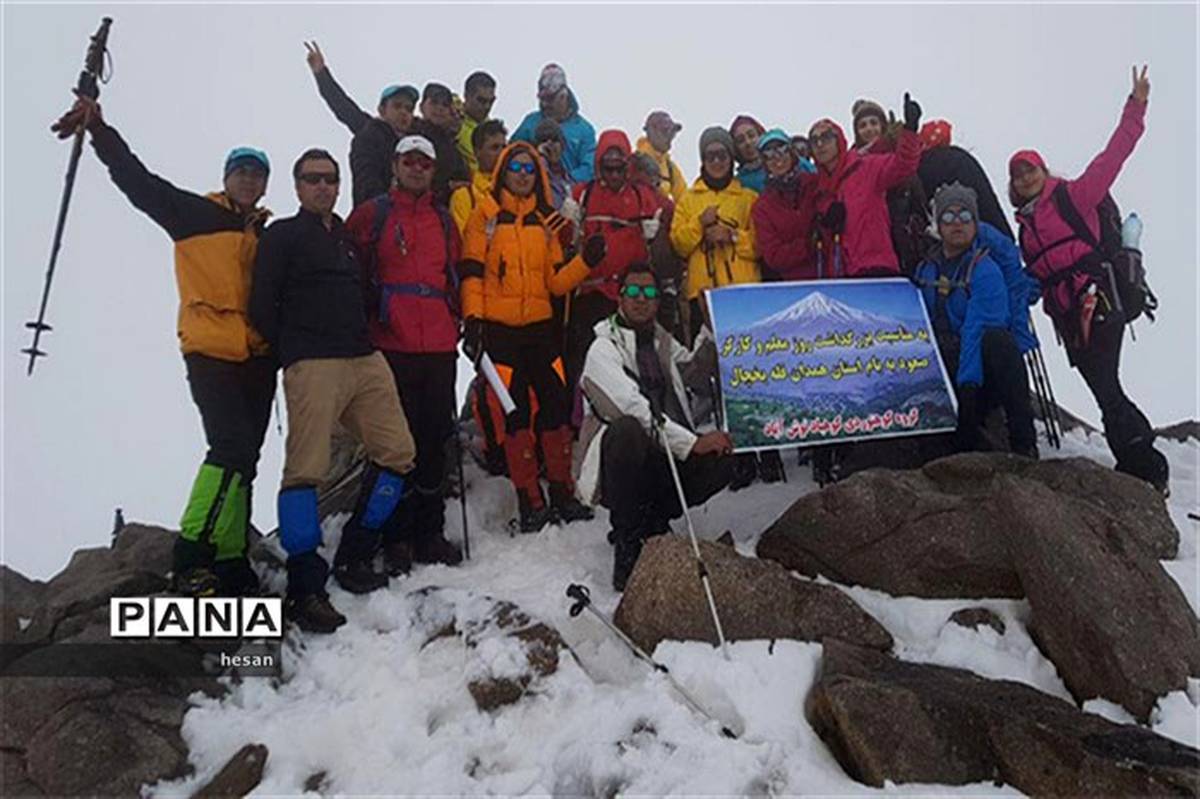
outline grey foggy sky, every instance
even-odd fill
[[[115,18],[110,43],[116,72],[101,97],[106,116],[149,168],[180,186],[202,192],[219,188],[222,158],[233,145],[253,144],[269,151],[274,170],[265,203],[280,217],[294,214],[296,200],[287,175],[294,157],[308,146],[325,146],[345,161],[349,135],[323,106],[305,62],[302,40],[316,38],[341,84],[367,109],[388,83],[439,80],[458,90],[473,69],[487,68],[499,81],[495,112],[512,130],[533,106],[537,72],[549,60],[563,64],[585,115],[598,130],[618,126],[635,138],[648,111],[664,106],[685,126],[673,150],[686,175],[696,176],[698,133],[744,112],[794,132],[827,115],[846,125],[854,98],[869,96],[894,109],[909,89],[931,117],[951,119],[956,142],[974,151],[1003,197],[1006,158],[1019,147],[1036,147],[1055,172],[1074,177],[1108,140],[1130,86],[1130,64],[1149,62],[1152,85],[1147,131],[1113,191],[1124,211],[1137,210],[1147,225],[1142,247],[1162,307],[1158,324],[1138,323],[1136,344],[1128,342],[1122,371],[1129,391],[1158,425],[1200,416],[1197,410],[1197,10],[1194,5],[834,6],[254,6],[4,5],[3,38],[3,320],[3,524],[0,561],[40,578],[60,570],[75,547],[107,543],[114,506],[124,506],[127,518],[175,526],[204,448],[198,416],[188,394],[174,332],[177,300],[170,240],[115,189],[90,148],[85,150],[47,319],[56,329],[42,340],[51,356],[25,377],[26,321],[35,317],[69,146],[49,135],[48,124],[67,106],[88,38],[104,13]],[[1056,391],[1064,405],[1094,421],[1098,413],[1080,378],[1070,371],[1047,323],[1038,321]],[[255,517],[260,527],[273,528],[282,443],[272,423],[260,466]],[[348,184],[338,210],[348,212]]]

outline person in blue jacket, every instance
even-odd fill
[[[539,110],[527,113],[511,139],[535,143],[538,124],[545,118],[555,120],[560,127],[565,144],[562,158],[574,183],[591,181],[593,177],[596,141],[596,135],[593,126],[580,114],[578,101],[568,86],[565,72],[561,66],[553,63],[546,65],[541,72],[538,83]]]
[[[918,266],[914,275],[933,324],[935,335],[948,370],[954,377],[959,408],[958,438],[960,450],[986,449],[980,427],[989,409],[998,405],[1004,409],[1011,452],[1036,459],[1038,455],[1027,379],[1020,343],[1011,320],[1015,303],[1028,332],[1028,284],[1017,257],[1014,289],[1006,280],[1004,269],[1012,269],[1011,254],[998,243],[1003,238],[1011,249],[1014,244],[992,227],[979,223],[976,192],[956,182],[939,188],[933,202],[940,243]]]

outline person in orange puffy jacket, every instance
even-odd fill
[[[505,418],[505,452],[510,476],[519,497],[521,531],[534,533],[556,517],[568,522],[591,518],[592,512],[576,499],[571,468],[571,431],[568,425],[569,397],[563,372],[560,334],[553,322],[551,295],[563,296],[584,280],[605,255],[605,239],[597,234],[584,241],[581,254],[565,254],[557,233],[568,223],[552,208],[549,182],[542,162],[532,144],[517,141],[505,148],[495,168],[492,191],[476,208],[467,223],[460,269],[465,353],[476,362],[486,352],[493,360],[516,406]],[[536,424],[550,490],[549,506],[541,492],[534,425],[531,421],[531,393],[538,403]]]

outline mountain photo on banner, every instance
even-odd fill
[[[738,450],[773,448],[940,432],[955,429],[957,414],[955,399],[918,289],[904,279],[871,279],[759,284],[723,288],[708,294],[717,346],[725,424]]]

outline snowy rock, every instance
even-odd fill
[[[979,607],[959,609],[950,616],[949,621],[969,629],[976,629],[983,625],[991,628],[999,635],[1005,635],[1006,625],[1002,618],[990,609]]]
[[[1021,478],[1007,485],[1021,488],[1050,486],[1060,498],[1077,498],[1118,518],[1115,531],[1130,547],[1159,558],[1174,558],[1180,538],[1160,498],[1147,484],[1080,458],[1037,462],[1001,453],[969,453],[936,460],[915,471],[871,470],[799,499],[760,538],[756,553],[808,576],[821,575],[840,583],[860,585],[893,594],[937,598],[1022,597],[1023,593],[1005,543],[1014,531],[1014,521],[998,511],[996,479],[1004,475]]]
[[[1181,443],[1186,443],[1190,440],[1200,442],[1200,421],[1192,419],[1178,422],[1168,426],[1156,429],[1156,433],[1161,437],[1168,438]]]
[[[441,639],[458,637],[474,654],[474,672],[467,676],[466,686],[480,711],[492,711],[517,702],[525,696],[537,692],[540,682],[558,671],[560,655],[571,651],[556,629],[533,618],[513,603],[464,591],[428,587],[410,595],[416,606],[416,625],[426,631],[425,647]]]
[[[192,799],[215,799],[219,797],[242,797],[250,793],[261,782],[269,752],[267,746],[260,744],[247,744],[234,754],[226,764],[211,781],[192,795]]]
[[[831,636],[887,652],[892,647],[892,636],[873,618],[837,588],[794,578],[776,563],[740,556],[732,547],[700,541],[725,635],[728,640],[785,638],[817,642]],[[647,541],[614,616],[615,623],[649,653],[664,639],[719,642],[697,571],[690,543],[681,536],[661,535]]]
[[[987,680],[964,670],[903,662],[875,651],[833,641],[825,643],[821,672],[805,704],[809,721],[852,778],[880,788],[887,782],[962,785],[987,781],[1006,783],[1030,795],[1080,795],[1101,796],[1194,795],[1200,782],[1200,752],[1133,725],[1121,725],[1081,711],[1069,703],[1015,682]]]
[[[1009,476],[998,481],[1001,516],[1013,522],[1009,540],[1012,559],[1032,610],[1031,633],[1041,650],[1054,662],[1067,687],[1079,703],[1099,696],[1122,705],[1137,719],[1146,723],[1159,696],[1188,687],[1188,677],[1200,677],[1200,625],[1181,589],[1155,560],[1123,534],[1121,521],[1098,506],[1057,494],[1044,486],[1029,485]]]

